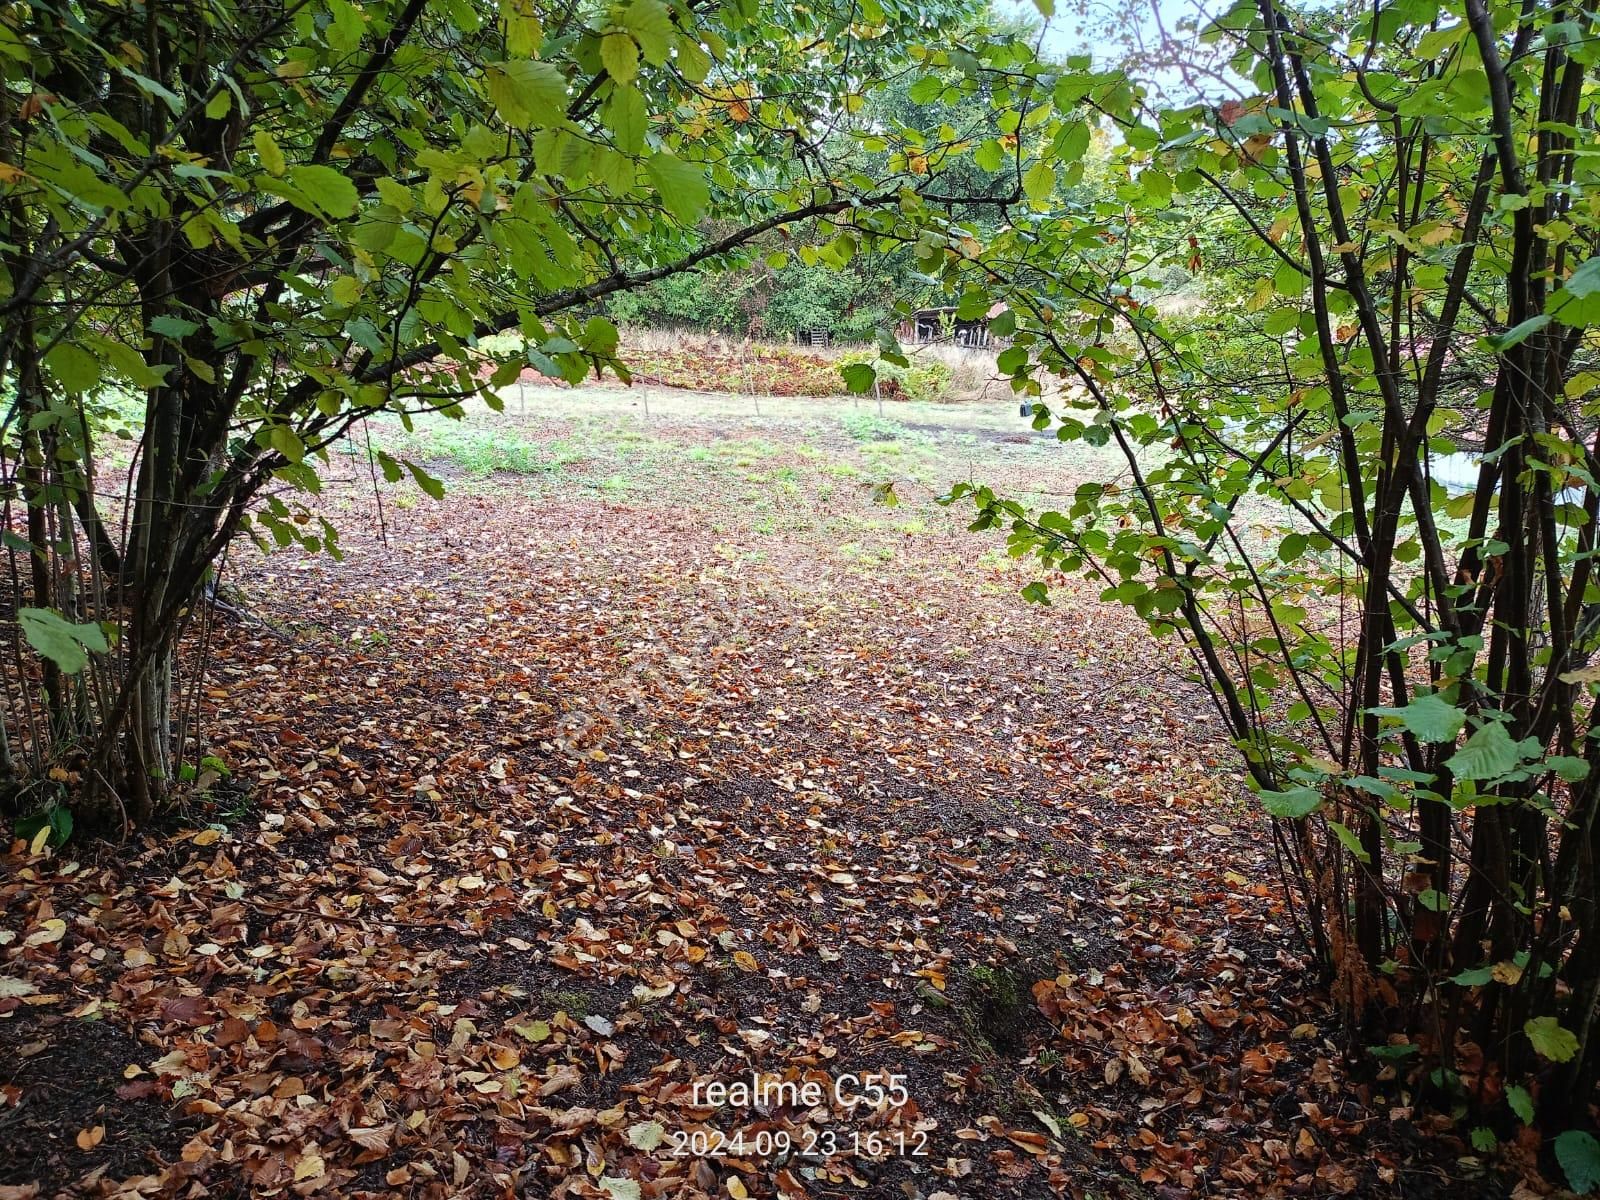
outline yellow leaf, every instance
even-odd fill
[[[1523,974],[1523,968],[1514,962],[1507,960],[1494,964],[1491,970],[1492,977],[1495,981],[1508,985],[1515,985],[1521,978]]]
[[[34,946],[52,944],[59,941],[64,937],[67,927],[66,922],[59,918],[52,918],[41,922],[39,928],[28,936],[24,942],[24,946]]]
[[[746,972],[756,972],[759,968],[759,964],[755,958],[746,951],[734,951],[732,956],[734,963]]]
[[[732,1200],[748,1200],[749,1193],[738,1176],[730,1176],[726,1183],[726,1189]]]
[[[295,1167],[294,1174],[294,1181],[299,1182],[317,1177],[325,1173],[325,1164],[319,1152],[312,1151],[302,1155]]]

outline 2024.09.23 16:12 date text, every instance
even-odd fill
[[[796,1154],[809,1157],[825,1158],[841,1155],[876,1159],[893,1156],[928,1156],[927,1134],[919,1130],[904,1132],[808,1130],[797,1136],[783,1130],[763,1130],[749,1135],[737,1130],[730,1136],[714,1129],[675,1130],[670,1135],[672,1157],[718,1158],[727,1157],[763,1158]]]

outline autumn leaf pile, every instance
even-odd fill
[[[1425,1122],[1392,1083],[1351,1079],[1271,878],[1271,841],[1181,672],[1081,589],[1060,580],[1050,610],[1015,601],[1024,573],[913,494],[925,535],[878,526],[867,483],[831,488],[811,455],[777,452],[800,480],[791,506],[816,518],[771,536],[741,532],[722,477],[668,454],[678,486],[614,497],[507,477],[404,508],[352,486],[329,490],[347,559],[244,555],[232,574],[246,618],[219,618],[204,698],[211,771],[178,824],[122,849],[10,847],[0,877],[1,1196],[818,1197],[1436,1195],[1408,1140]],[[696,1101],[696,1084],[764,1078],[819,1082],[901,1075],[906,1103],[718,1109]],[[795,1148],[831,1132],[839,1154],[675,1154],[695,1130],[787,1136]],[[841,556],[831,518],[849,518],[889,556]],[[681,448],[715,435],[666,425],[651,435]],[[1035,460],[996,456],[992,470],[1038,473]],[[850,1153],[851,1142],[927,1153]]]
[[[721,348],[715,343],[695,343],[678,348],[640,348],[630,351],[627,358],[637,384],[716,391],[734,387],[747,393],[782,396],[838,396],[844,389],[837,360],[830,355],[765,343],[748,343]]]

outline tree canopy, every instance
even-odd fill
[[[175,768],[170,756],[171,649],[209,572],[241,528],[275,544],[336,549],[336,533],[295,504],[293,491],[317,489],[316,463],[367,414],[460,409],[529,367],[567,382],[622,367],[615,326],[596,310],[605,298],[689,271],[714,268],[755,238],[810,220],[836,228],[815,255],[828,264],[848,260],[868,215],[969,200],[944,190],[946,138],[897,127],[865,131],[849,124],[870,90],[928,56],[921,39],[972,17],[967,8],[895,3],[786,9],[641,0],[612,6],[330,3],[117,6],[40,3],[9,9],[0,31],[5,66],[0,368],[10,396],[5,424],[29,533],[9,549],[31,577],[21,633],[45,656],[42,712],[27,681],[14,680],[24,779],[42,779],[58,755],[87,753],[90,808],[142,818],[158,808]],[[95,438],[130,401],[142,411],[132,488],[101,488]],[[382,473],[437,487],[419,465],[378,456]],[[870,174],[837,153],[846,142],[881,155]],[[496,357],[481,339],[514,329],[522,349]]]

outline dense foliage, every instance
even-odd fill
[[[1583,1123],[1600,1069],[1600,740],[1599,589],[1593,570],[1600,491],[1600,363],[1591,326],[1600,319],[1593,12],[1574,5],[1389,0],[1363,7],[1286,6],[1263,0],[1236,4],[1208,30],[1238,87],[1222,101],[1158,107],[1120,73],[1066,72],[1052,82],[1058,105],[1085,100],[1111,120],[1121,141],[1110,189],[1091,204],[1011,227],[970,256],[927,256],[973,313],[1005,297],[1016,343],[1000,360],[1044,429],[1123,452],[1122,476],[1083,484],[1064,511],[1034,514],[974,483],[955,490],[979,505],[978,528],[1007,528],[1012,552],[1102,579],[1106,597],[1133,606],[1159,635],[1181,640],[1245,759],[1299,900],[1298,921],[1375,1052],[1483,1121],[1473,1140],[1487,1146],[1535,1117]],[[1211,289],[1205,305],[1164,305],[1158,298],[1175,266]],[[1579,1129],[1555,1148],[1577,1182],[1600,1147]]]

